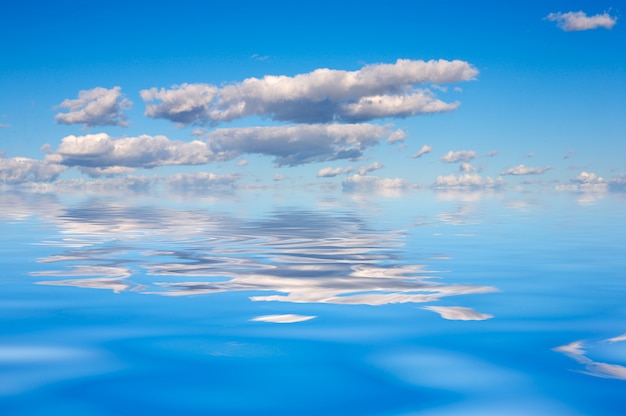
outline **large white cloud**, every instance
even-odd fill
[[[11,185],[32,182],[47,182],[56,179],[60,173],[67,169],[67,167],[53,162],[36,160],[22,157],[14,158],[0,158],[0,184],[7,184]]]
[[[542,174],[551,169],[551,167],[528,167],[523,164],[504,170],[500,175],[538,175]]]
[[[68,113],[58,113],[55,117],[58,124],[82,124],[86,127],[111,125],[114,126],[127,126],[128,124],[126,117],[123,111],[129,108],[133,103],[124,97],[119,86],[109,89],[99,87],[89,90],[81,90],[77,99],[66,99],[57,107],[68,109]]]
[[[207,143],[196,140],[191,142],[173,141],[164,136],[155,136],[143,135],[136,137],[114,138],[104,133],[79,136],[70,135],[64,138],[56,152],[48,156],[55,159],[59,164],[89,168],[123,167],[130,168],[151,168],[166,165],[195,165],[207,163],[212,160],[212,153]]]
[[[550,13],[545,19],[556,22],[558,27],[564,31],[582,31],[600,28],[611,29],[617,22],[617,17],[613,17],[606,13],[588,16],[582,10],[577,12],[557,13]]]
[[[428,61],[400,59],[392,64],[380,64],[368,65],[356,71],[333,70],[324,68],[294,76],[266,76],[262,78],[251,78],[219,88],[209,84],[185,84],[167,89],[152,88],[139,92],[146,103],[146,115],[155,118],[164,118],[181,124],[223,122],[254,115],[266,116],[274,120],[310,123],[338,121],[347,122],[362,121],[385,117],[404,117],[425,113],[432,113],[454,110],[459,102],[447,103],[439,100],[431,90],[416,87],[421,84],[434,83],[452,83],[474,79],[479,71],[465,61],[432,60]]]
[[[394,133],[389,127],[369,124],[304,124],[302,125],[259,127],[218,129],[210,133],[207,137],[207,141],[218,159],[226,160],[234,158],[240,155],[253,153],[274,156],[276,164],[293,166],[306,163],[359,158],[366,148],[378,144],[381,139],[388,137]]]

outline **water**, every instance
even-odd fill
[[[282,194],[269,190],[210,195],[90,195],[2,192],[0,204],[0,414],[23,415],[219,414],[354,415],[618,415],[626,413],[626,204],[624,193],[414,192],[393,195],[299,192]]]

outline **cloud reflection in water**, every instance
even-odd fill
[[[88,288],[110,289],[117,293],[132,289],[147,294],[167,296],[185,296],[238,291],[267,292],[250,296],[251,301],[270,301],[296,303],[325,303],[351,305],[375,305],[434,302],[448,296],[494,292],[496,288],[489,286],[444,283],[421,264],[407,264],[402,251],[407,231],[375,228],[362,217],[336,209],[315,211],[289,210],[277,211],[268,216],[254,219],[202,210],[177,210],[164,208],[128,206],[117,202],[94,201],[89,204],[67,208],[57,207],[54,217],[49,218],[61,231],[63,240],[50,242],[53,247],[61,247],[65,241],[81,240],[84,246],[68,243],[66,251],[39,259],[39,263],[60,263],[68,265],[68,269],[32,272],[32,276],[65,277],[70,279],[41,281],[39,284]],[[431,308],[446,319],[480,320],[492,317],[463,307]]]

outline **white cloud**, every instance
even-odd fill
[[[199,141],[185,142],[169,140],[166,136],[151,136],[145,135],[115,139],[104,133],[79,136],[70,135],[64,138],[56,152],[48,156],[59,164],[89,168],[125,167],[130,168],[151,168],[166,165],[193,165],[204,164],[213,160],[213,155],[207,143]]]
[[[366,175],[372,171],[380,169],[384,167],[381,163],[377,162],[375,162],[367,166],[365,166],[359,167],[358,172],[359,175]]]
[[[438,176],[435,183],[432,186],[436,188],[496,188],[504,185],[503,179],[499,177],[495,180],[490,177],[484,178],[477,174],[467,174],[456,176],[453,174],[445,176]]]
[[[468,162],[473,159],[477,156],[476,152],[472,150],[463,150],[459,151],[450,151],[439,159],[442,161],[448,163],[454,163],[462,161],[463,162]]]
[[[432,146],[430,145],[423,145],[421,149],[411,157],[414,158],[419,158],[424,155],[432,152]]]
[[[555,189],[563,191],[578,191],[588,193],[604,193],[608,189],[610,184],[608,181],[592,172],[583,171],[575,178],[570,180],[570,185],[557,185]]]
[[[240,167],[247,166],[249,164],[248,160],[244,159],[240,159],[242,160],[237,161],[236,165]]]
[[[546,18],[547,20],[557,22],[557,26],[564,31],[581,31],[601,28],[610,29],[617,23],[617,17],[613,17],[606,13],[588,16],[582,10],[577,12],[557,13],[550,13]]]
[[[185,84],[179,85],[175,85],[169,90],[153,88],[140,91],[140,96],[145,102],[159,100],[160,104],[146,104],[145,116],[155,118],[164,118],[182,124],[190,124],[196,121],[209,121],[208,115],[211,111],[212,102],[218,91],[216,86],[205,84]]]
[[[30,182],[47,182],[56,179],[58,175],[67,169],[67,167],[47,161],[43,161],[20,157],[14,158],[0,158],[0,184],[20,184]]]
[[[475,311],[470,308],[454,306],[447,307],[441,306],[427,306],[422,308],[425,309],[430,310],[439,314],[443,318],[449,320],[458,320],[467,321],[486,320],[491,318],[494,316],[488,314],[480,313]]]
[[[479,167],[472,165],[469,163],[465,162],[461,162],[461,163],[459,166],[460,173],[461,172],[465,173],[479,171],[480,169]]]
[[[354,169],[350,166],[344,168],[340,167],[335,168],[329,167],[323,168],[318,172],[317,177],[334,177],[338,175],[345,174],[350,172]]]
[[[274,181],[279,182],[277,181],[282,181],[288,178],[286,177],[288,176],[281,174],[275,174],[273,178]]]
[[[583,171],[577,177],[572,180],[572,182],[580,184],[603,184],[607,182],[602,177],[598,177],[595,173],[591,172],[587,172]]]
[[[342,182],[342,188],[346,191],[359,191],[382,190],[402,190],[407,189],[411,186],[409,182],[401,178],[383,178],[372,176],[353,175],[344,179]]]
[[[416,89],[418,85],[430,83],[453,83],[474,79],[478,72],[473,66],[463,61],[432,60],[428,61],[400,59],[394,63],[367,65],[356,71],[333,70],[324,68],[293,76],[266,76],[262,78],[248,78],[241,82],[227,85],[221,88],[206,84],[184,84],[167,90],[154,88],[139,92],[146,103],[146,115],[155,118],[164,118],[181,124],[202,123],[214,123],[233,120],[254,115],[267,116],[274,120],[310,123],[338,121],[349,122],[369,120],[384,117],[404,117],[420,114],[454,110],[460,103],[446,103],[440,100],[428,89]]]
[[[542,174],[551,169],[551,167],[528,167],[523,164],[518,165],[518,166],[504,170],[500,175],[538,175]]]
[[[55,117],[58,124],[84,124],[85,127],[102,126],[110,125],[115,126],[128,126],[126,116],[122,111],[131,107],[132,103],[124,97],[119,86],[109,89],[99,87],[89,90],[80,90],[77,99],[66,99],[57,107],[68,109],[68,113],[58,113]]]
[[[484,154],[485,157],[494,157],[498,155],[499,153],[499,151],[497,150],[492,150],[494,151],[490,151]]]
[[[184,174],[175,174],[164,178],[164,181],[170,188],[180,190],[201,190],[212,189],[218,187],[232,187],[240,177],[240,175],[235,173],[218,175],[213,173],[199,172],[200,173]]]
[[[217,129],[209,134],[207,140],[218,159],[227,160],[246,154],[256,153],[275,157],[275,163],[280,166],[285,165],[293,166],[313,162],[320,162],[344,159],[355,159],[361,157],[365,148],[376,145],[382,139],[395,133],[387,127],[369,124],[306,124],[304,125],[258,127]]]
[[[387,142],[388,143],[393,144],[391,143],[402,142],[407,137],[406,133],[402,130],[401,129],[397,129],[388,137]]]

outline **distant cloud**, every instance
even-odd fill
[[[469,163],[465,162],[461,162],[461,163],[459,166],[459,171],[464,173],[473,172],[479,171],[480,169],[479,167],[472,165]]]
[[[419,158],[424,155],[432,152],[432,146],[430,145],[423,145],[421,149],[411,157],[414,158]]]
[[[626,174],[623,174],[613,178],[609,183],[609,190],[617,192],[626,192]]]
[[[119,86],[109,89],[99,87],[89,90],[81,90],[77,99],[66,99],[57,107],[70,110],[66,113],[59,113],[55,116],[57,124],[84,124],[84,127],[103,126],[127,126],[128,124],[126,117],[123,111],[130,108],[133,103],[124,97]]]
[[[400,129],[396,129],[388,138],[386,142],[390,144],[398,142],[403,142],[407,136],[405,132]]]
[[[331,168],[333,167],[328,167],[320,169],[317,175],[317,177],[333,177],[351,172],[354,169],[350,166],[344,168],[343,167]]]
[[[282,181],[288,178],[286,176],[282,174],[275,174],[273,178],[273,180],[279,182],[277,181]]]
[[[616,184],[613,182],[611,183],[603,178],[596,175],[595,173],[583,171],[576,177],[570,180],[570,184],[566,185],[557,185],[554,189],[568,191],[575,191],[589,193],[604,193],[610,186]],[[617,188],[611,187],[611,191]]]
[[[577,12],[557,13],[551,13],[545,18],[550,21],[557,22],[557,26],[564,31],[568,32],[573,31],[582,31],[600,28],[611,29],[617,22],[617,17],[612,17],[607,13],[599,14],[592,16],[588,16],[582,10]]]
[[[580,184],[602,184],[607,183],[605,179],[596,175],[596,174],[592,172],[588,172],[582,171],[577,177],[572,180],[572,182]]]
[[[500,175],[540,175],[553,168],[549,167],[528,167],[523,164],[518,165],[518,166],[504,170]]]
[[[10,128],[11,126],[10,124],[2,123],[0,123],[0,128]]]
[[[241,167],[246,166],[249,164],[248,160],[244,159],[240,159],[242,160],[237,161],[236,165]]]
[[[431,60],[427,61],[399,59],[394,64],[378,64],[368,65],[356,71],[333,70],[324,68],[294,76],[266,76],[262,78],[248,78],[241,82],[226,85],[220,88],[207,84],[190,84],[174,85],[170,90],[153,88],[139,92],[146,104],[146,116],[154,118],[163,118],[180,124],[205,123],[214,124],[255,115],[268,117],[274,120],[302,123],[337,122],[355,122],[387,117],[406,117],[419,114],[451,111],[459,106],[459,102],[447,103],[439,100],[430,89],[416,89],[418,85],[430,83],[453,83],[474,79],[479,71],[465,61]]]
[[[212,173],[200,172],[201,173],[185,174],[176,174],[166,177],[164,181],[169,187],[178,190],[205,190],[212,189],[216,187],[232,187],[241,176],[237,174],[224,174],[220,175]]]
[[[487,152],[483,155],[486,157],[494,157],[498,155],[499,153],[499,151],[498,150],[494,150],[492,151]]]
[[[451,175],[437,177],[436,181],[433,185],[434,188],[455,188],[459,189],[470,188],[497,188],[504,185],[504,181],[500,177],[494,180],[490,177],[486,177],[484,178],[477,174],[465,174],[457,176],[450,174]]]
[[[372,171],[380,169],[384,167],[385,166],[378,162],[375,162],[367,166],[365,166],[359,167],[358,172],[359,175],[366,175]]]
[[[213,160],[213,154],[207,143],[200,141],[184,142],[171,140],[164,136],[153,136],[145,135],[115,139],[103,133],[80,136],[71,135],[64,138],[56,152],[47,156],[59,164],[91,168],[121,167],[134,168],[150,168],[168,165],[195,165],[208,163]]]
[[[353,175],[344,179],[342,182],[342,188],[346,191],[360,191],[383,190],[400,190],[407,189],[411,186],[409,182],[401,178],[383,178],[372,176]]]
[[[524,157],[531,158],[535,157],[535,153],[534,152],[530,152],[526,154],[525,153]]]
[[[265,55],[255,54],[257,53],[250,55],[250,59],[256,60],[259,61],[264,61],[269,59],[269,56]]]
[[[571,150],[561,158],[564,160],[570,159],[576,152],[577,151]]]
[[[472,150],[463,150],[459,151],[450,151],[439,159],[446,163],[454,163],[462,161],[463,162],[468,162],[473,159],[477,156],[476,152]]]
[[[369,124],[304,124],[302,125],[235,128],[218,129],[208,134],[207,141],[219,160],[226,160],[234,158],[244,154],[261,154],[275,157],[275,163],[280,166],[285,165],[292,166],[314,162],[321,162],[344,159],[356,159],[362,156],[364,150],[379,143],[379,141],[395,133],[387,127]]]
[[[15,185],[30,182],[47,182],[56,179],[58,175],[68,168],[56,163],[31,159],[20,157],[15,158],[0,158],[0,184]]]
[[[313,319],[317,316],[307,316],[291,314],[285,314],[283,315],[268,315],[255,317],[250,321],[268,322],[275,323],[294,323],[301,322]]]

